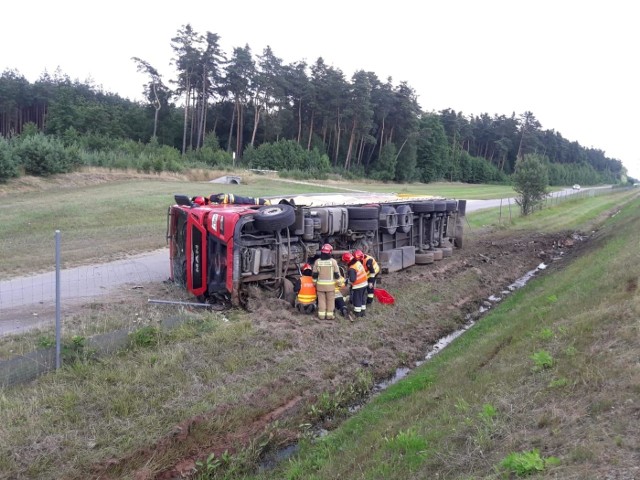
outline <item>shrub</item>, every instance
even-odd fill
[[[17,158],[27,174],[38,176],[46,176],[58,173],[66,173],[72,171],[81,164],[80,152],[75,148],[66,149],[62,142],[52,137],[48,137],[42,134],[38,134],[19,139],[14,150],[15,159]]]
[[[13,158],[12,150],[10,145],[4,138],[0,137],[0,182],[4,182],[10,178],[18,176],[18,170]]]

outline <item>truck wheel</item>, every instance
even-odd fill
[[[397,207],[399,229],[404,233],[409,233],[413,226],[413,213],[409,205],[401,205]]]
[[[441,248],[443,256],[444,257],[451,257],[452,255],[452,250],[454,250],[450,247],[443,247]]]
[[[267,232],[278,231],[288,227],[295,222],[295,209],[289,205],[283,204],[278,204],[276,205],[264,206],[258,209],[254,215],[254,225],[257,230]]]
[[[449,212],[455,212],[457,209],[457,201],[453,200],[447,200],[446,203],[446,211]]]
[[[443,253],[441,249],[435,249],[431,252],[433,252],[433,255],[434,261],[439,261],[443,259]]]
[[[393,236],[396,232],[398,224],[398,217],[395,208],[391,206],[386,205],[381,207],[380,216],[380,226],[384,231],[386,233]]]

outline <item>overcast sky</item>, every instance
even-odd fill
[[[45,70],[52,74],[58,67],[73,79],[90,80],[107,90],[132,99],[140,100],[145,77],[137,72],[131,56],[145,59],[162,73],[166,81],[173,77],[171,39],[183,25],[190,23],[198,33],[218,33],[223,51],[230,55],[234,47],[248,45],[259,55],[267,45],[286,63],[304,60],[311,64],[321,55],[326,63],[342,70],[348,78],[358,69],[375,72],[382,81],[391,76],[395,85],[404,80],[415,89],[422,109],[435,112],[449,107],[464,114],[518,115],[531,110],[543,127],[560,132],[567,140],[603,150],[608,157],[621,160],[632,176],[640,179],[640,157],[637,116],[640,112],[639,67],[640,29],[634,3],[627,0],[528,0],[410,0],[381,1],[339,0],[308,2],[301,0],[268,0],[167,2],[158,0],[111,0],[107,2],[67,0],[4,1],[0,70],[16,69],[33,83]]]

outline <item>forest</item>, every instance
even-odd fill
[[[302,61],[286,63],[268,47],[256,55],[248,45],[234,48],[230,55],[221,50],[219,34],[197,32],[188,24],[181,27],[171,41],[176,78],[164,79],[155,66],[140,58],[132,57],[132,67],[143,73],[147,81],[140,87],[146,101],[130,101],[87,82],[71,79],[62,72],[44,73],[33,84],[16,70],[5,70],[0,77],[0,182],[22,174],[45,175],[65,172],[86,165],[154,171],[178,171],[194,167],[234,168],[239,167],[278,170],[289,176],[324,178],[331,172],[352,178],[363,177],[384,181],[410,182],[455,181],[474,183],[507,183],[518,159],[533,154],[545,161],[551,185],[622,183],[630,181],[620,160],[608,158],[603,150],[585,147],[562,136],[559,131],[545,130],[532,112],[471,116],[453,110],[429,111],[419,105],[415,90],[406,82],[394,83],[391,77],[382,81],[373,71],[358,70],[350,78],[320,57],[312,65]]]

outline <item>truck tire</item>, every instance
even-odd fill
[[[292,225],[295,221],[295,209],[289,205],[283,204],[278,204],[276,205],[264,206],[258,209],[254,215],[254,225],[257,230],[267,232],[279,231]]]
[[[354,219],[365,220],[378,219],[378,207],[347,207],[349,220]]]
[[[443,253],[441,249],[434,249],[433,251],[432,249],[434,261],[439,261],[443,259]]]
[[[443,257],[451,257],[452,255],[452,250],[454,250],[450,247],[442,247],[441,249]]]
[[[409,205],[401,205],[397,207],[398,227],[403,233],[409,233],[413,226],[413,213]]]
[[[434,202],[428,201],[429,202],[425,202],[415,203],[411,204],[411,207],[414,213],[430,213],[434,211]]]
[[[433,252],[429,252],[425,253],[416,253],[415,256],[415,263],[418,265],[423,265],[430,264],[434,262],[434,257]]]
[[[384,232],[390,235],[395,235],[398,225],[398,218],[397,213],[395,208],[391,206],[386,205],[381,207],[380,216],[380,228],[384,230]]]
[[[349,228],[353,231],[376,231],[378,228],[378,219],[349,219]]]
[[[446,211],[449,212],[455,212],[457,209],[457,201],[453,200],[447,200],[446,203]]]
[[[446,201],[438,201],[434,202],[434,211],[437,212],[446,212],[447,210],[447,205]]]

